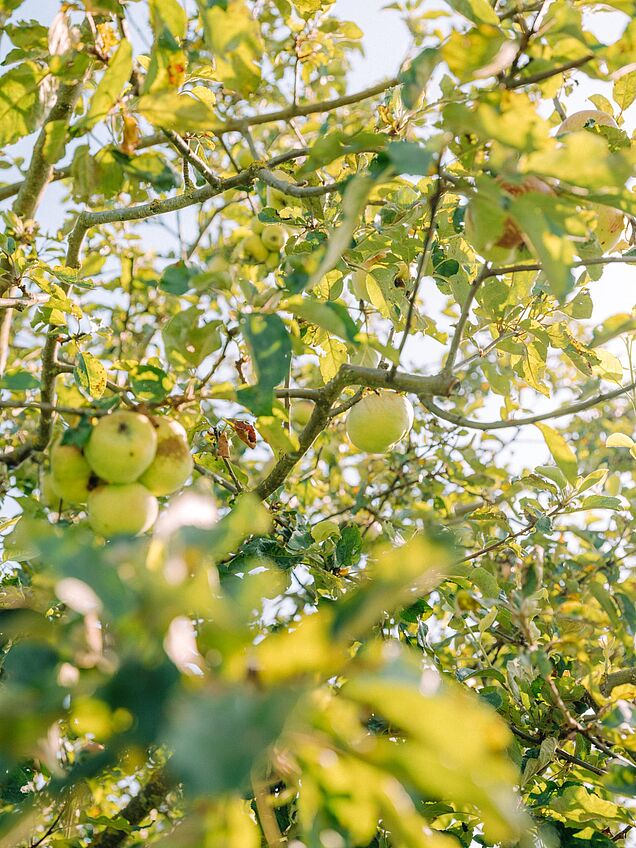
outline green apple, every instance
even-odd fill
[[[268,250],[263,243],[260,237],[256,234],[252,234],[243,240],[242,245],[242,249],[244,254],[247,259],[250,259],[257,263],[262,263],[267,260],[269,251]]]
[[[473,207],[470,202],[466,209],[464,221],[466,238],[484,258],[503,264],[508,261],[513,259],[516,251],[524,245],[524,238],[522,232],[513,218],[509,216],[505,220],[502,231],[493,236],[492,233],[484,232],[484,227],[480,227]],[[554,194],[553,188],[539,178],[531,175],[526,177],[520,182],[511,182],[501,178],[497,178],[497,182],[503,191],[510,199],[527,193]]]
[[[291,198],[281,191],[280,190],[268,185],[266,193],[266,206],[278,210],[290,205]],[[290,179],[288,174],[281,170],[272,170],[272,174],[280,180],[289,183]]]
[[[41,473],[39,482],[40,496],[40,501],[42,505],[57,512],[63,499],[58,494],[54,486],[53,479],[51,471]]]
[[[352,364],[368,368],[376,368],[379,364],[381,357],[379,353],[368,345],[360,345],[352,354],[350,357],[350,361]]]
[[[278,268],[281,262],[281,256],[279,252],[270,252],[265,262],[265,268],[269,271],[273,271]]]
[[[52,446],[50,457],[51,473],[51,488],[60,500],[68,504],[81,504],[86,503],[89,493],[89,484],[92,473],[91,467],[79,448],[74,445],[64,445],[58,442]]]
[[[291,420],[294,425],[299,428],[304,428],[308,422],[314,410],[314,404],[312,401],[305,399],[300,399],[293,402],[291,408]]]
[[[280,224],[269,224],[264,227],[260,237],[263,243],[268,250],[269,251],[280,251],[283,247],[285,243],[285,230]]]
[[[100,419],[92,431],[84,452],[89,464],[98,477],[110,483],[131,483],[139,478],[153,461],[157,445],[157,435],[149,417],[132,411],[117,411]]]
[[[592,227],[592,230],[604,253],[613,249],[619,240],[624,229],[625,221],[623,213],[619,210],[596,203],[590,204],[590,208],[596,213],[596,219]]]
[[[238,152],[234,154],[234,160],[239,167],[243,170],[248,168],[255,160],[248,148],[241,148]]]
[[[370,453],[385,453],[402,439],[411,429],[414,418],[413,408],[408,399],[392,391],[384,390],[367,395],[349,411],[346,421],[346,430],[351,443],[360,450]]]
[[[569,116],[562,122],[557,131],[557,136],[572,132],[576,132],[595,125],[600,126],[608,126],[616,129],[618,125],[612,116],[602,110],[581,110]]]
[[[142,484],[136,483],[101,485],[91,492],[88,499],[88,517],[90,525],[95,532],[107,538],[119,535],[139,535],[151,527],[157,518],[158,510],[157,500]]]
[[[596,215],[596,220],[591,229],[604,252],[612,250],[619,240],[623,230],[625,221],[623,213],[617,209],[592,202],[589,207]],[[562,123],[557,131],[557,136],[584,130],[588,127],[597,126],[606,126],[618,129],[618,125],[613,117],[607,113],[600,110],[581,110],[567,117]]]
[[[183,486],[192,472],[193,462],[188,443],[186,431],[180,423],[166,417],[152,419],[157,435],[157,447],[154,460],[138,480],[154,495],[163,496],[171,494]]]

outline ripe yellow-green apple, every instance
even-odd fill
[[[349,411],[346,421],[346,430],[351,443],[360,450],[370,453],[385,453],[402,439],[411,429],[414,418],[413,407],[407,398],[392,391],[384,390],[366,396]]]
[[[278,211],[279,210],[289,205],[291,199],[283,192],[273,187],[268,185],[266,193],[266,205]],[[280,180],[288,183],[291,182],[288,174],[281,170],[272,170],[272,174]]]
[[[107,539],[119,535],[138,535],[150,528],[157,518],[158,510],[157,499],[140,482],[103,485],[91,491],[88,500],[88,519],[93,530]]]
[[[314,404],[312,401],[305,399],[299,399],[294,401],[291,407],[291,417],[292,423],[298,427],[305,427],[309,420],[314,410]]]
[[[608,126],[616,129],[618,125],[613,117],[604,111],[593,109],[577,111],[563,120],[557,131],[557,136],[570,132],[580,131],[588,127],[599,126]]]
[[[282,226],[274,223],[265,226],[260,235],[262,241],[268,251],[280,251],[285,243],[285,232]]]
[[[50,457],[51,475],[51,486],[58,499],[69,504],[81,504],[86,503],[89,493],[89,484],[92,473],[91,467],[79,448],[74,445],[64,445],[58,442],[52,446]]]
[[[464,220],[466,237],[481,255],[494,261],[503,261],[513,256],[515,251],[522,247],[524,240],[522,232],[512,217],[506,217],[502,230],[495,237],[490,234],[486,234],[478,226],[474,204],[469,202],[466,211]],[[531,175],[518,182],[511,182],[501,178],[497,178],[497,182],[504,193],[511,198],[532,192],[546,195],[554,193],[552,188],[540,178]]]
[[[611,207],[596,203],[590,203],[588,208],[594,212],[596,217],[591,229],[604,252],[610,251],[617,243],[622,233],[624,226],[624,216],[622,212]],[[613,117],[607,113],[600,110],[582,110],[567,117],[557,130],[557,137],[572,132],[581,131],[594,126],[606,126],[618,129],[618,125]]]
[[[148,468],[154,458],[157,445],[157,435],[149,417],[132,411],[117,411],[100,419],[93,429],[84,451],[86,459],[97,476],[110,483],[133,483]]]
[[[381,358],[379,352],[367,345],[360,345],[352,354],[349,361],[353,364],[368,368],[377,368]]]
[[[267,260],[269,251],[268,250],[263,243],[260,237],[256,233],[246,237],[242,243],[242,247],[245,257],[259,263],[265,262]]]
[[[50,509],[57,510],[59,507],[62,499],[58,494],[54,486],[51,471],[41,473],[39,485],[40,491],[40,501],[42,505]]]
[[[166,417],[152,419],[157,435],[157,446],[155,456],[151,464],[138,480],[154,495],[163,496],[171,494],[183,486],[192,472],[193,462],[188,443],[186,431],[180,423]]]

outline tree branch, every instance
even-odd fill
[[[261,168],[256,171],[256,175],[261,181],[274,188],[288,195],[299,198],[316,197],[325,195],[332,192],[341,191],[345,186],[347,182],[346,180],[331,183],[319,186],[299,186],[289,181],[278,178],[269,170],[265,168]]]
[[[570,265],[571,268],[594,266],[609,264],[636,264],[636,256],[607,256],[605,257],[594,257],[578,261]],[[519,264],[490,268],[484,275],[484,279],[516,272],[535,271],[542,271],[542,266],[538,263],[521,263]]]
[[[593,54],[588,55],[548,70],[525,77],[519,77],[504,81],[505,88],[510,90],[543,81],[570,70],[576,69],[588,63],[595,58]]]
[[[606,697],[610,696],[614,688],[625,684],[636,685],[636,667],[632,667],[618,670],[605,675],[602,680],[599,688],[602,695]]]
[[[150,813],[165,803],[165,799],[171,788],[164,771],[157,771],[149,780],[119,813],[120,817],[133,826],[137,826],[143,823]],[[93,848],[117,848],[129,838],[129,834],[124,830],[109,827],[94,836],[92,842]]]
[[[454,413],[443,410],[429,399],[422,399],[423,405],[432,413],[438,417],[460,427],[485,431],[512,428],[523,426],[554,418],[557,418],[583,411],[596,405],[623,395],[636,387],[636,381],[613,391],[600,394],[586,400],[567,405],[548,412],[516,419],[485,422],[479,422],[467,419]]]
[[[445,373],[450,373],[453,369],[461,343],[463,334],[470,312],[474,299],[481,284],[487,275],[488,266],[484,265],[482,269],[471,285],[460,315],[451,343],[446,361],[443,369]]]
[[[284,109],[225,122],[212,128],[215,133],[220,134],[231,132],[242,132],[250,127],[271,122],[284,121],[317,113],[331,111],[335,109],[371,98],[399,84],[400,80],[396,77],[379,83],[361,91],[329,100],[305,104],[294,104]]]

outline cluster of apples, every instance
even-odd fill
[[[477,225],[477,212],[469,202],[465,217],[465,231],[468,238],[486,258],[498,262],[513,261],[516,251],[523,247],[525,241],[523,233],[511,217],[506,218],[502,231],[494,238],[480,231]],[[590,229],[604,252],[612,250],[618,242],[624,227],[624,216],[621,211],[598,203],[590,203],[586,206],[595,216]],[[595,126],[617,128],[618,125],[612,116],[600,110],[582,110],[571,115],[564,120],[559,127],[556,134],[557,139],[573,132],[579,132]],[[540,178],[530,175],[517,182],[510,182],[501,178],[497,180],[502,191],[511,198],[531,192],[550,195],[554,194],[554,189]]]
[[[241,257],[252,264],[263,264],[267,270],[274,270],[280,264],[280,253],[286,242],[286,232],[283,226],[275,223],[265,224],[256,218],[251,225],[251,229],[245,228],[237,228],[232,236],[238,240],[238,251]]]
[[[50,472],[43,484],[43,497],[52,505],[66,504],[77,507],[86,506],[89,523],[95,532],[107,538],[119,535],[137,535],[146,531],[154,524],[158,514],[157,498],[171,494],[183,486],[192,472],[193,464],[185,431],[181,424],[167,417],[151,417],[132,411],[118,411],[98,419],[83,450],[73,444],[64,444],[61,439],[52,448],[50,458]]]

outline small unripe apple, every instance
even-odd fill
[[[305,399],[300,399],[293,402],[291,409],[291,419],[293,424],[300,428],[305,427],[309,420],[314,410],[314,404],[312,401]]]
[[[60,500],[68,504],[81,504],[86,503],[89,493],[89,484],[92,473],[91,467],[79,448],[74,445],[64,445],[58,442],[52,447],[50,456],[51,472],[51,488]]]
[[[607,252],[613,249],[619,240],[623,231],[625,223],[625,219],[623,213],[619,210],[596,203],[590,204],[590,208],[596,213],[596,220],[593,225],[592,229],[603,251]]]
[[[379,392],[367,395],[349,411],[346,421],[347,435],[354,446],[360,450],[370,453],[385,453],[402,439],[411,429],[414,418],[413,407],[407,398],[392,391],[383,390]]]
[[[624,227],[624,216],[622,212],[614,208],[591,202],[588,207],[597,215],[596,220],[591,228],[604,252],[612,250],[619,240]],[[595,126],[606,126],[618,129],[618,125],[612,116],[605,112],[598,110],[582,110],[567,117],[560,126],[557,132],[557,136],[583,130],[587,127]]]
[[[140,483],[146,487],[153,495],[162,496],[171,494],[183,486],[192,472],[193,462],[190,452],[185,429],[179,422],[166,418],[153,418],[152,422],[155,427],[157,436],[157,448],[153,461],[139,479]]]
[[[278,211],[279,210],[289,205],[291,199],[284,193],[278,189],[268,185],[266,192],[266,205]],[[289,175],[285,172],[281,170],[273,170],[272,174],[280,180],[289,183],[290,181]]]
[[[285,232],[283,227],[278,224],[267,224],[264,228],[260,236],[261,239],[268,251],[280,251],[285,243]]]
[[[242,169],[247,169],[255,160],[248,148],[241,148],[234,156],[234,160],[238,166]]]
[[[43,506],[56,511],[59,509],[62,500],[54,486],[52,474],[48,471],[41,474],[39,483],[40,495],[40,501]]]
[[[476,228],[475,213],[471,204],[469,202],[464,219],[466,237],[485,258],[491,258],[495,261],[500,261],[506,258],[506,251],[514,251],[521,247],[524,243],[522,231],[510,215],[505,220],[503,229],[496,237],[484,242],[479,236]],[[511,197],[515,197],[532,192],[543,194],[554,194],[552,188],[540,178],[531,175],[524,178],[522,182],[514,183],[497,177],[497,182],[504,193]]]
[[[140,483],[130,483],[126,484],[113,484],[101,486],[91,491],[88,501],[88,519],[93,530],[107,539],[119,535],[138,535],[150,528],[157,518],[158,506],[156,498]]]
[[[92,431],[84,452],[89,464],[98,477],[110,483],[132,483],[145,471],[154,459],[157,445],[157,435],[150,420],[147,416],[130,411],[118,411],[100,419]]]
[[[264,264],[266,269],[269,271],[273,271],[278,268],[281,262],[281,256],[279,252],[270,252]]]
[[[259,235],[253,234],[246,238],[242,243],[243,252],[246,257],[247,258],[259,263],[265,262],[268,257],[268,252]]]
[[[613,117],[604,111],[592,109],[593,110],[581,110],[569,116],[562,122],[557,131],[557,136],[572,132],[579,131],[595,125],[600,126],[607,126],[618,129],[618,125]]]
[[[352,364],[368,368],[377,368],[381,358],[380,353],[368,345],[360,345],[350,357],[350,361]]]

